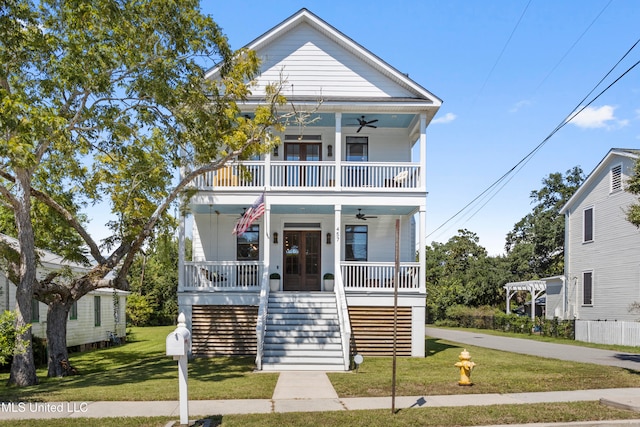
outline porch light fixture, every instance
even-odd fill
[[[275,147],[274,145],[273,151],[273,155],[274,157],[278,157],[279,147],[277,144]]]
[[[273,234],[273,244],[277,244],[278,242],[278,234],[279,233],[275,232]]]
[[[326,236],[326,242],[327,244],[331,244],[331,233],[327,233]]]
[[[333,157],[333,147],[331,144],[327,146],[327,156],[329,157]]]

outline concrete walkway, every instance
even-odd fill
[[[214,414],[224,415],[237,414],[360,410],[375,409],[391,409],[391,397],[357,398],[339,398],[325,372],[281,372],[271,399],[189,401],[189,414],[192,419]],[[179,405],[177,401],[123,402],[96,402],[0,403],[0,420],[64,418],[100,418],[130,416],[163,416],[179,418]],[[524,339],[507,338],[481,334],[433,328],[427,328],[427,335],[433,337],[467,345],[489,347],[503,350],[540,356],[619,366],[640,371],[638,355],[590,349],[568,345],[543,343]],[[506,404],[522,404],[556,402],[596,401],[613,406],[639,412],[638,419],[629,421],[546,424],[535,424],[536,427],[547,426],[640,426],[640,387],[607,389],[528,393],[482,394],[473,395],[473,404],[480,406]],[[396,396],[396,409],[424,407],[469,406],[469,395],[447,395],[443,396]]]

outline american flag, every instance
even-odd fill
[[[264,195],[265,194],[261,194],[251,207],[248,208],[243,215],[238,221],[233,229],[232,234],[237,235],[242,235],[252,223],[263,215],[265,210]]]

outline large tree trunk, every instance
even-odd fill
[[[77,372],[69,363],[66,337],[67,333],[67,321],[68,315],[72,302],[63,302],[55,301],[48,304],[47,321],[47,339],[48,361],[48,377],[58,377],[76,374]]]
[[[18,205],[15,210],[15,219],[18,232],[18,238],[20,246],[20,281],[17,287],[16,296],[17,327],[21,328],[28,324],[32,315],[32,307],[33,291],[36,275],[35,239],[31,221],[30,179],[28,171],[19,168],[16,172],[16,179],[15,192]],[[16,351],[11,366],[9,384],[20,386],[25,386],[37,384],[37,379],[32,344],[32,330],[29,326],[25,333],[16,335]]]

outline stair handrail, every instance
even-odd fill
[[[344,367],[347,372],[350,367],[350,345],[351,329],[345,291],[340,269],[337,269],[334,276],[335,282],[335,286],[334,290],[336,295],[337,307],[339,321],[341,333]]]
[[[266,327],[266,323],[268,308],[269,293],[270,289],[268,277],[268,271],[264,267],[262,276],[259,303],[259,307],[256,327],[257,349],[256,359],[255,361],[257,370],[262,370],[262,363],[264,343],[264,339]]]

